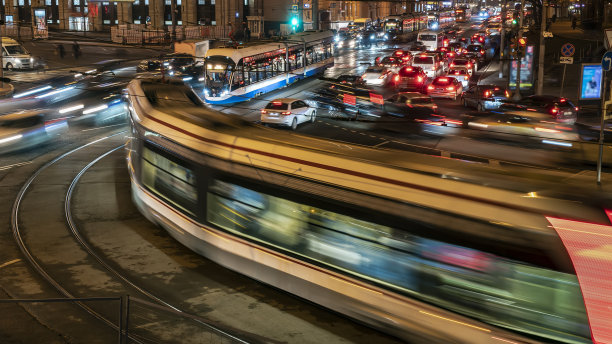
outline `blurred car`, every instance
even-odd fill
[[[427,87],[427,94],[435,98],[449,98],[455,100],[461,95],[463,89],[462,85],[459,81],[454,78],[446,77],[436,77]]]
[[[463,57],[461,57],[453,60],[450,64],[450,68],[456,68],[463,67],[467,69],[469,71],[470,75],[473,74],[474,70],[474,64],[472,59]]]
[[[568,99],[554,96],[542,95],[541,96],[536,95],[532,96],[526,97],[517,102],[511,102],[503,103],[500,107],[501,109],[510,111],[523,110],[530,112],[536,112],[546,114],[557,122],[570,124],[574,124],[577,119],[579,108],[577,107]]]
[[[41,109],[39,110],[30,110],[13,113],[0,116],[0,153],[7,153],[35,146],[47,142],[47,141],[68,131],[68,124],[66,118],[57,116],[57,110],[51,109]]]
[[[494,85],[477,85],[470,88],[463,92],[462,97],[462,104],[466,107],[474,107],[481,112],[488,110],[498,109],[501,105],[501,104],[509,99],[509,93],[505,88]]]
[[[500,22],[496,22],[498,23],[492,23],[488,25],[487,26],[486,31],[487,35],[500,35],[501,33],[501,29],[502,27]]]
[[[481,32],[479,31],[472,36],[471,40],[473,44],[484,44],[486,39],[486,34],[485,32]]]
[[[347,75],[341,75],[336,78],[331,80],[332,81],[340,84],[347,85],[355,87],[364,87],[365,85],[365,81],[358,75],[351,75],[345,74]]]
[[[195,58],[191,55],[184,53],[171,53],[158,58],[143,60],[138,64],[137,69],[138,72],[160,72],[163,70],[170,75],[174,75],[175,73],[184,71],[195,63]]]
[[[464,118],[464,126],[474,130],[469,135],[484,136],[525,143],[530,141],[564,147],[572,147],[575,141],[579,141],[580,137],[578,132],[572,125],[562,125],[550,121],[548,116],[544,114],[524,111],[515,112],[501,113],[495,112],[485,116],[477,116]]]
[[[471,52],[467,52],[462,55],[463,58],[470,60],[473,64],[474,71],[478,70],[482,64],[483,60],[480,54]]]
[[[429,109],[434,112],[436,112],[438,108],[437,104],[435,104],[432,98],[419,92],[401,92],[397,94],[398,101],[405,102],[406,106],[413,108],[425,108]]]
[[[407,63],[402,60],[404,59],[392,56],[388,56],[379,61],[379,65],[384,67],[393,72],[393,73],[397,73],[401,67],[405,66]]]
[[[150,72],[161,71],[162,63],[162,61],[158,59],[150,59],[146,60],[142,60],[137,66],[137,71],[140,72]]]
[[[78,108],[80,109],[77,111],[66,112],[71,125],[76,122],[81,123],[90,124],[95,126],[108,124],[126,119],[128,111],[127,106],[123,100],[121,92],[107,94],[100,98],[94,98],[80,102],[79,101],[68,104],[63,108],[60,108],[60,113],[63,109]]]
[[[416,66],[407,66],[400,69],[397,76],[397,81],[394,81],[394,85],[397,89],[402,90],[411,90],[424,91],[427,79],[427,75],[423,68]]]
[[[422,52],[426,52],[428,48],[419,41],[416,42],[410,47],[409,51],[414,55],[418,54]],[[420,43],[421,44],[416,44],[416,43]]]
[[[450,43],[448,47],[450,49],[457,55],[461,55],[464,45],[462,43],[458,42],[453,42],[455,43]]]
[[[468,69],[465,67],[456,66],[448,71],[447,76],[450,77],[457,79],[462,84],[463,88],[467,88],[469,79],[471,75]]]
[[[298,124],[306,122],[314,122],[316,118],[316,110],[308,105],[303,100],[290,98],[279,98],[268,103],[265,108],[261,110],[261,122],[265,124],[288,126],[293,130],[296,130]]]
[[[468,37],[463,37],[458,39],[458,42],[461,43],[465,46],[469,45],[472,42],[470,38]]]
[[[423,96],[422,94],[413,92],[408,93],[398,93],[386,99],[382,108],[382,113],[376,120],[375,128],[394,131],[420,133],[424,130],[420,125],[433,126],[445,126],[445,116],[436,114],[433,101],[430,106],[415,106]],[[411,104],[414,98],[416,104]]]
[[[365,72],[361,77],[366,85],[383,86],[387,85],[392,79],[393,75],[389,70],[382,66],[372,66],[367,68]]]
[[[413,66],[422,68],[426,73],[429,78],[434,78],[443,73],[443,66],[437,54],[422,53],[417,55],[413,58],[412,65]]]

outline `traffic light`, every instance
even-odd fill
[[[293,32],[298,32],[298,28],[300,23],[299,22],[299,18],[297,14],[295,14],[291,16],[290,22],[292,29]]]
[[[525,37],[521,37],[519,38],[518,39],[518,56],[520,57],[524,56],[525,51],[527,42],[527,38]]]
[[[517,39],[516,37],[512,37],[510,40],[510,47],[509,45],[510,51],[510,56],[512,56],[516,57],[518,48]]]

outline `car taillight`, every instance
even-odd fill
[[[559,109],[556,107],[553,108],[552,107],[550,111],[551,115],[555,116],[559,113]]]
[[[432,85],[430,85],[426,88],[429,90],[434,90],[434,86]]]
[[[380,76],[379,75],[378,79],[384,79],[386,76],[386,74],[384,74]]]
[[[394,80],[395,82],[399,82],[400,78],[399,75],[395,75]]]
[[[285,111],[287,112],[282,112],[281,114],[286,116],[291,115],[291,111]]]
[[[451,68],[455,66],[454,62],[453,64],[452,62],[450,65]]]
[[[470,64],[469,62],[467,65],[468,68],[471,68],[472,66],[471,62]]]
[[[419,83],[423,81],[423,78],[420,76],[417,77],[417,82],[419,82]]]
[[[579,107],[575,107],[575,111],[579,111]]]
[[[454,91],[455,90],[454,86],[448,86],[446,89],[450,91]]]
[[[466,76],[464,76],[464,80],[468,80],[468,77]]]
[[[482,50],[480,52],[483,56],[485,52],[486,51]]]
[[[491,92],[487,90],[487,91],[484,92],[484,98],[487,98],[491,96]]]
[[[437,67],[433,66],[432,65],[431,70],[435,71],[437,69],[435,68]]]
[[[461,73],[459,71],[455,71],[455,75],[459,75]]]
[[[267,111],[263,109],[259,111],[262,113],[260,114],[267,114]]]
[[[506,89],[505,93],[505,97],[508,98],[510,97],[510,95],[508,91]]]

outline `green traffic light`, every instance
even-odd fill
[[[515,19],[512,20],[512,25],[516,25],[517,24],[517,20]]]
[[[297,17],[293,17],[291,20],[291,22],[292,26],[296,26],[298,25],[298,21]]]

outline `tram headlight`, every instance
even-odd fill
[[[225,90],[221,92],[220,96],[225,96],[229,94],[229,91],[227,90]]]
[[[370,35],[370,40],[374,40],[375,39],[375,35],[373,34]]]
[[[339,36],[335,36],[334,39],[335,42],[340,42],[340,37]]]
[[[210,95],[210,91],[208,89],[204,89],[204,90],[203,92],[206,97],[209,97]]]

